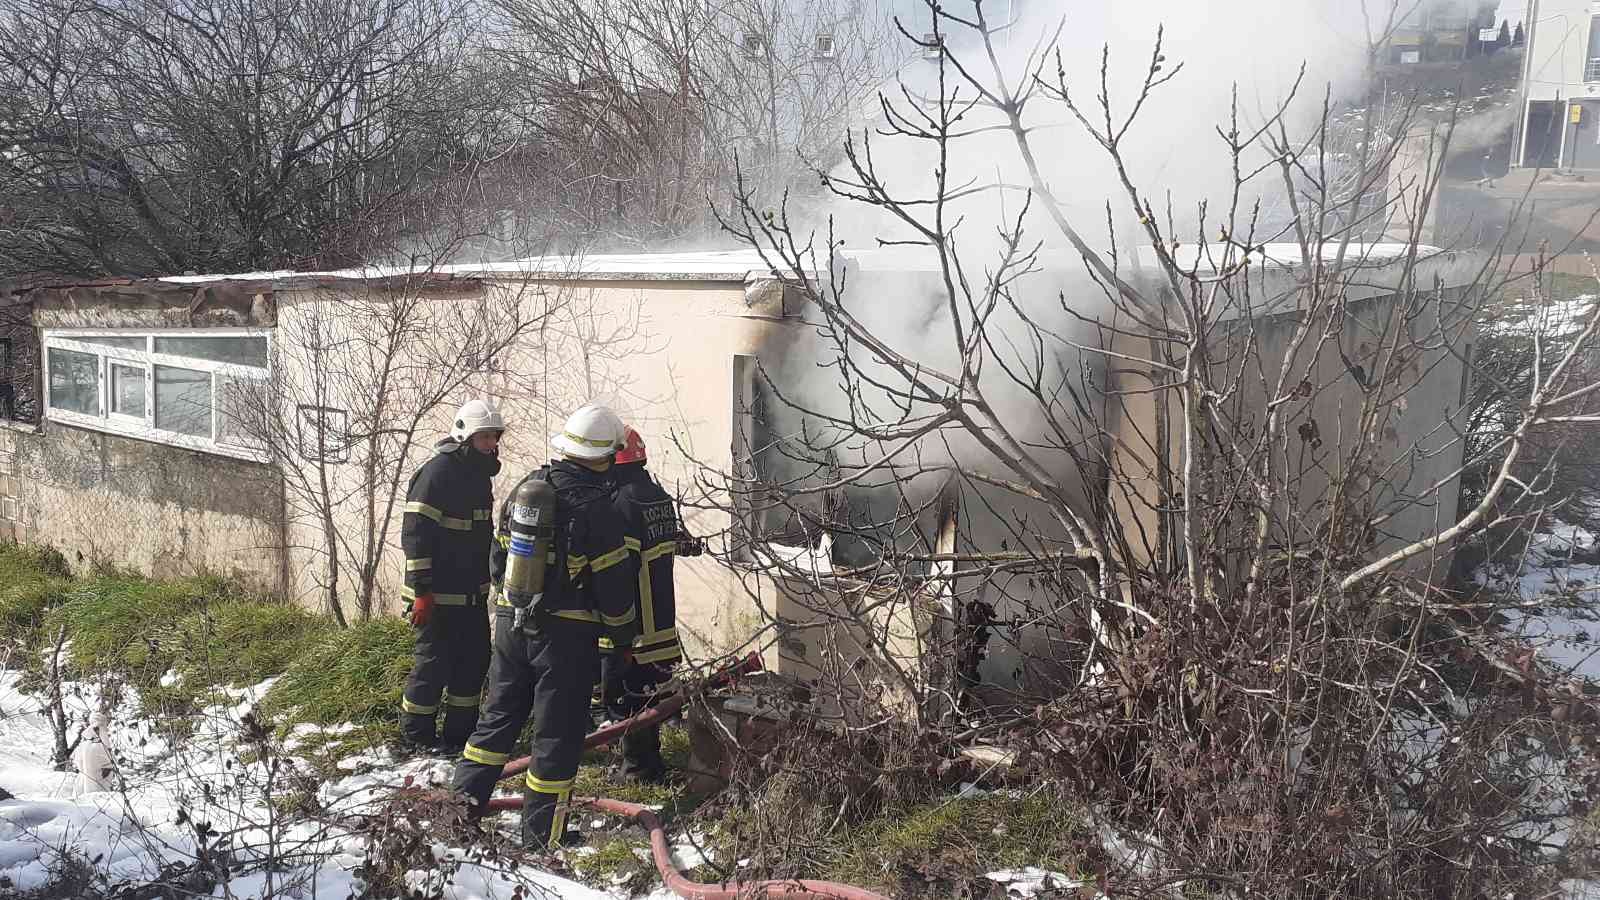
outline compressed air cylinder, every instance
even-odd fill
[[[535,607],[544,591],[548,555],[554,548],[554,529],[557,499],[555,489],[544,479],[530,478],[523,481],[512,498],[509,528],[510,540],[504,584],[507,600],[515,607]]]

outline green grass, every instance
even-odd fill
[[[197,605],[213,603],[222,598],[226,585],[214,579],[190,579],[168,582],[158,582],[126,575],[111,575],[74,583],[61,604],[49,613],[43,625],[49,635],[64,625],[71,643],[70,659],[78,674],[115,674],[142,690],[155,688],[179,649],[174,640],[176,625]]]
[[[826,876],[832,880],[878,886],[900,894],[913,892],[916,883],[945,874],[959,878],[959,873],[980,876],[986,871],[1035,865],[1072,875],[1083,861],[1076,856],[1073,840],[1085,829],[1068,807],[1044,795],[1015,798],[993,794],[977,797],[944,799],[920,806],[905,813],[876,820],[854,830],[847,847],[833,859]]]
[[[177,651],[172,664],[185,681],[222,685],[250,685],[285,672],[323,632],[334,627],[332,621],[287,604],[250,600],[236,600],[208,604],[185,615],[176,624],[170,645]]]
[[[401,692],[410,667],[414,635],[409,624],[397,618],[379,618],[342,629],[321,631],[304,644],[303,650],[267,694],[264,703],[269,714],[294,721],[328,725],[350,722],[360,725],[396,723]]]
[[[593,845],[597,852],[590,854],[570,854],[568,860],[575,873],[588,882],[607,888],[624,887],[632,894],[646,893],[657,878],[653,862],[649,861],[649,843],[642,830],[634,829],[635,834],[613,836]],[[636,849],[643,850],[646,855],[642,861],[636,853]],[[620,881],[620,876],[628,876],[625,881]]]
[[[621,777],[618,770],[621,763],[620,745],[613,745],[585,752],[574,786],[574,794],[578,796],[599,796],[649,805],[661,804],[674,813],[682,813],[688,809],[682,783],[676,780],[661,784],[644,783]],[[687,766],[689,757],[689,737],[687,728],[678,723],[669,723],[661,728],[661,753],[669,767],[681,771]],[[523,753],[526,743],[520,743],[518,753]]]
[[[760,809],[744,804],[724,808],[716,819],[687,826],[707,833],[714,860],[689,874],[698,881],[715,881],[728,877],[809,877],[862,886],[901,898],[983,896],[988,887],[984,874],[1001,869],[1036,866],[1073,876],[1088,867],[1084,852],[1095,843],[1094,835],[1071,803],[1045,793],[1013,797],[997,794],[958,798],[946,796],[891,810],[858,825],[833,827],[832,812],[807,803],[804,797],[783,793],[788,800],[775,806],[776,796],[764,796]],[[731,864],[738,859],[750,859],[751,867],[740,870]]]
[[[0,546],[0,639],[26,647],[36,643],[44,619],[49,610],[63,602],[71,587],[70,574],[64,559],[52,549],[9,544]]]
[[[1539,278],[1539,288],[1549,300],[1568,300],[1587,294],[1600,294],[1600,287],[1593,276],[1562,273],[1547,273]],[[1520,300],[1532,300],[1535,289],[1533,277],[1525,274],[1508,280],[1501,290],[1501,299],[1508,302]]]
[[[254,684],[284,672],[331,622],[293,606],[252,597],[225,579],[203,577],[159,581],[129,573],[104,570],[75,580],[61,555],[48,547],[0,545],[0,634],[15,645],[37,652],[64,629],[69,648],[66,661],[71,677],[84,679],[115,678],[138,689],[144,709],[178,714],[210,700],[217,687]],[[30,668],[42,666],[36,653],[30,655]],[[179,676],[166,685],[160,683],[169,671]]]

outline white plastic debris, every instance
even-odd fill
[[[1087,886],[1087,882],[1073,879],[1063,874],[1030,866],[1016,870],[1004,870],[988,873],[985,877],[1005,887],[1007,896],[1030,898],[1045,890],[1056,891]]]

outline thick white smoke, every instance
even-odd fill
[[[1130,179],[1160,208],[1170,201],[1180,221],[1192,221],[1199,202],[1226,207],[1233,177],[1226,143],[1216,132],[1228,128],[1236,88],[1241,130],[1248,134],[1295,92],[1289,132],[1303,134],[1316,122],[1328,91],[1336,104],[1358,93],[1367,59],[1368,24],[1361,5],[1369,5],[1373,29],[1381,29],[1390,0],[1294,0],[1266,5],[1240,4],[1234,0],[1131,0],[1113,3],[1016,3],[1013,22],[994,43],[1003,77],[997,77],[975,33],[954,22],[941,23],[950,53],[963,69],[997,92],[1002,79],[1014,91],[1028,87],[1029,64],[1052,38],[1057,51],[1044,61],[1043,76],[1054,87],[1058,60],[1074,99],[1096,128],[1105,128],[1100,104],[1102,49],[1109,47],[1109,94],[1118,127],[1138,96],[1155,47],[1158,27],[1163,29],[1163,76],[1181,67],[1174,78],[1151,95],[1119,145]],[[1045,179],[1080,229],[1104,239],[1106,203],[1124,225],[1131,207],[1110,159],[1063,106],[1036,91],[1024,114]],[[1010,134],[993,132],[963,138],[950,147],[948,184],[1027,184],[1029,176]],[[877,170],[897,197],[928,196],[941,161],[933,143],[873,134],[872,148]],[[980,240],[1021,207],[1020,191],[978,194],[954,207],[970,240]],[[879,237],[907,238],[908,230],[891,216],[845,202],[830,209],[850,246],[866,246]],[[939,96],[938,63],[919,57],[901,69],[896,80],[922,98]],[[999,115],[981,107],[969,110],[956,130],[968,131],[1000,124]],[[926,8],[900,19],[909,31],[919,34],[932,31]],[[993,24],[1007,21],[1006,3],[983,2],[983,13]],[[973,3],[945,3],[951,15],[971,18]],[[898,84],[888,84],[884,92],[904,107]],[[944,78],[948,89],[958,85],[961,77],[950,71]],[[1044,218],[1035,215],[1036,233],[1047,237]],[[1256,151],[1246,163],[1260,163],[1265,157]],[[960,97],[971,99],[973,91],[962,86]],[[883,130],[881,118],[867,130]],[[1263,179],[1262,191],[1278,189]]]
[[[1074,100],[1096,129],[1107,128],[1100,105],[1102,48],[1110,47],[1106,79],[1116,130],[1139,96],[1162,27],[1161,74],[1178,73],[1149,96],[1118,144],[1127,175],[1164,217],[1170,206],[1182,241],[1193,243],[1201,205],[1208,205],[1207,231],[1213,239],[1234,187],[1234,169],[1225,138],[1237,102],[1238,130],[1248,136],[1294,95],[1284,126],[1293,138],[1309,135],[1321,119],[1325,101],[1338,105],[1358,98],[1368,57],[1367,34],[1385,27],[1390,0],[1358,0],[1289,0],[1263,7],[1233,0],[1130,0],[1114,3],[991,2],[980,7],[991,23],[1012,22],[995,42],[998,74],[976,33],[951,21],[939,25],[954,62],[997,94],[1001,83],[1034,95],[1023,115],[1043,177],[1075,227],[1097,248],[1110,248],[1114,234],[1125,271],[1131,260],[1130,244],[1144,239],[1115,164],[1065,107],[1029,81],[1030,66],[1054,41],[1040,74],[1056,86],[1058,61]],[[944,213],[971,289],[978,296],[1000,262],[1001,233],[1013,224],[1026,199],[1031,176],[999,113],[980,104],[967,109],[951,131],[967,133],[941,149],[936,143],[892,134],[881,112],[866,127],[874,173],[901,202],[930,200],[942,165],[948,190],[988,188],[947,204]],[[851,263],[846,304],[874,335],[902,354],[952,374],[961,370],[948,294],[935,274],[937,257],[931,249],[882,245],[919,239],[915,229],[884,208],[839,199],[826,211]],[[1026,243],[1043,242],[1035,274],[1013,284],[1012,294],[1029,319],[1070,340],[1096,346],[1101,340],[1079,317],[1096,318],[1107,312],[1106,299],[1037,200],[1026,218]],[[1037,398],[1011,381],[1002,359],[1015,371],[1039,369],[1029,328],[1018,313],[1003,308],[990,319],[995,338],[981,380],[987,398],[1019,438],[1056,443]],[[838,369],[825,366],[837,350],[821,340],[787,350],[779,378],[784,389],[816,408],[842,413],[846,406]],[[931,101],[941,93],[939,63],[918,53],[882,91],[906,119],[938,114]],[[1066,385],[1091,398],[1103,381],[1104,359],[1054,342],[1045,352],[1043,390],[1051,394]],[[960,434],[922,442],[921,459],[1003,472],[1003,466],[969,436]],[[1271,173],[1243,188],[1245,217],[1253,200],[1281,194],[1281,178]],[[905,29],[919,36],[934,30],[926,7],[901,15]],[[1040,448],[1037,453],[1069,481],[1078,476],[1060,449]],[[951,67],[943,75],[943,92],[970,101],[975,93]],[[887,418],[897,414],[893,404],[866,385],[866,401]],[[851,357],[890,384],[897,382],[857,346]],[[943,7],[954,17],[974,19],[973,3],[953,0]],[[914,203],[902,208],[932,227],[935,209]],[[1267,160],[1265,151],[1253,148],[1240,163],[1247,172]],[[799,432],[798,418],[780,415],[774,423],[780,432]],[[838,184],[856,180],[847,165],[831,173]],[[859,131],[854,138],[863,161],[868,147]],[[1058,419],[1073,405],[1059,393]],[[874,448],[854,443],[869,459]],[[818,258],[819,269],[840,262]]]

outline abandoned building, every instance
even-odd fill
[[[1527,47],[1523,63],[1521,107],[1517,118],[1512,165],[1525,168],[1592,170],[1600,166],[1600,67],[1600,7],[1588,0],[1540,0],[1528,18]]]
[[[36,286],[7,295],[0,356],[11,391],[0,436],[0,525],[6,538],[53,544],[77,564],[112,564],[160,575],[219,573],[315,608],[332,592],[346,598],[367,590],[376,613],[399,611],[399,519],[406,483],[463,398],[496,396],[509,421],[498,491],[547,458],[547,439],[571,408],[601,397],[644,434],[656,478],[680,496],[705,494],[704,471],[752,472],[752,412],[760,406],[758,369],[777,374],[799,363],[812,334],[801,292],[777,278],[755,251],[597,256],[444,267],[423,274],[397,270],[197,276]],[[760,644],[777,670],[805,674],[821,659],[849,652],[836,636],[806,630],[808,610],[780,580],[738,564],[755,556],[729,543],[722,563],[708,556],[679,563],[679,630],[691,655],[721,654]],[[1404,253],[1378,246],[1366,250],[1367,286],[1348,299],[1365,311],[1345,324],[1352,349],[1394,309],[1399,277],[1384,274]],[[911,283],[929,274],[892,253],[840,254],[861,283]],[[773,524],[769,533],[732,539],[792,543],[820,577],[850,548]],[[1422,407],[1458,406],[1467,370],[1462,359],[1433,359]],[[1004,684],[1028,680],[1015,659],[1030,637],[1004,633],[980,665],[982,679]],[[883,622],[879,652],[921,653],[927,623],[909,614]],[[1269,248],[1255,272],[1261,294],[1292,293],[1297,266]],[[686,528],[699,535],[730,535],[728,508],[690,502],[683,508]],[[1130,437],[1148,432],[1157,412],[1147,395],[1114,408],[1108,420]],[[1454,496],[1442,490],[1440,503],[1387,524],[1396,541],[1454,514]],[[1459,467],[1459,453],[1421,454],[1407,484],[1430,483]],[[1110,499],[1116,515],[1149,518],[1163,503],[1143,486]],[[1130,438],[1112,458],[1135,483],[1159,466]],[[1463,282],[1466,264],[1441,258],[1422,266],[1436,287]],[[1429,440],[1420,415],[1410,432],[1403,416],[1391,440],[1419,446]],[[1327,423],[1339,422],[1354,387],[1328,393]],[[1295,320],[1293,308],[1262,311],[1281,327]],[[468,334],[458,341],[428,340],[429,334]],[[430,382],[416,372],[454,373]],[[432,412],[411,422],[425,401]]]

